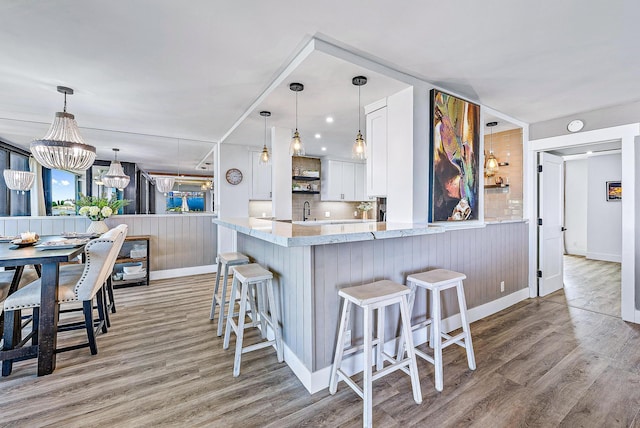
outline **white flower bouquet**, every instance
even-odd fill
[[[118,210],[130,202],[127,200],[114,200],[103,198],[82,196],[77,203],[80,208],[78,213],[87,217],[93,221],[101,221],[118,212]]]
[[[373,204],[371,202],[365,201],[366,202],[361,202],[357,207],[358,210],[361,211],[368,211],[372,209],[373,208]]]

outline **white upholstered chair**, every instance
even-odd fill
[[[92,240],[85,246],[85,263],[80,273],[78,268],[60,269],[58,291],[58,303],[82,302],[84,317],[84,327],[87,333],[88,343],[82,345],[66,348],[63,350],[74,349],[80,347],[89,346],[92,354],[97,354],[97,346],[95,338],[98,331],[106,332],[103,286],[110,275],[117,255],[112,254],[117,242],[123,233],[121,228],[109,235]],[[19,345],[16,341],[20,336],[13,331],[16,318],[21,316],[21,310],[32,308],[34,318],[32,340],[37,341],[37,331],[41,292],[41,283],[39,279],[19,290],[7,298],[3,304],[6,318],[4,332],[4,350],[12,349]],[[2,376],[11,374],[13,360],[4,360],[2,368]],[[93,302],[96,298],[99,319],[94,322],[93,313]],[[82,327],[74,324],[68,329]],[[65,327],[58,330],[64,331]]]

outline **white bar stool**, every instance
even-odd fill
[[[443,375],[442,350],[448,346],[456,344],[466,349],[469,370],[476,370],[476,365],[469,324],[468,322],[466,302],[464,293],[463,280],[467,278],[465,274],[443,269],[436,269],[430,271],[409,275],[407,279],[408,286],[412,289],[409,298],[409,307],[412,312],[415,299],[416,287],[422,287],[431,292],[431,317],[420,323],[412,326],[412,331],[429,325],[429,346],[434,349],[433,358],[417,348],[414,353],[435,366],[435,386],[438,391],[443,391]],[[463,332],[453,337],[442,332],[441,320],[442,316],[440,291],[456,287]],[[399,344],[402,345],[402,337]]]
[[[229,267],[247,264],[249,263],[249,258],[242,253],[234,252],[228,253],[220,253],[217,257],[217,270],[215,282],[215,286],[212,301],[210,316],[210,320],[215,320],[215,315],[216,305],[220,306],[217,332],[217,336],[221,336],[223,331],[225,306],[228,302],[226,299],[227,284],[229,271]],[[223,284],[220,297],[218,297],[220,278],[222,267],[224,268]]]
[[[283,349],[278,301],[273,290],[272,273],[255,263],[233,267],[234,273],[223,346],[224,349],[228,349],[231,330],[236,334],[236,343],[233,376],[237,377],[240,373],[241,355],[244,353],[275,345],[278,361],[283,363]],[[243,343],[244,329],[261,325],[263,339],[267,337],[267,324],[273,329],[275,338],[244,347]],[[258,303],[258,320],[255,316],[252,322],[246,323],[245,319],[247,312],[247,302],[251,306],[257,297]],[[239,284],[241,285],[238,318],[238,322],[234,321],[234,303],[237,297]],[[268,302],[264,301],[264,290],[263,286],[267,290]],[[270,313],[268,315],[266,304]],[[257,289],[258,285],[262,289]]]
[[[368,284],[340,289],[339,294],[344,300],[329,388],[331,394],[336,394],[338,381],[343,380],[364,400],[363,426],[368,427],[372,426],[372,382],[386,375],[399,369],[410,375],[414,399],[419,405],[422,401],[422,397],[414,352],[407,298],[410,293],[410,289],[403,285],[387,280],[383,280]],[[403,358],[404,352],[398,354],[398,359],[384,352],[385,307],[399,303],[400,309],[402,330],[401,335],[406,337],[406,346],[407,358]],[[364,312],[364,345],[344,349],[345,333],[350,325],[350,312],[352,303],[362,308]],[[359,387],[341,368],[343,357],[354,353],[364,348],[363,360],[364,364],[363,388]],[[377,338],[372,340],[373,328],[373,309],[377,309]],[[376,349],[376,372],[372,374],[372,354],[374,345]],[[391,362],[388,366],[384,368],[384,360]]]

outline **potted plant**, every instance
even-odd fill
[[[99,197],[94,197],[81,195],[81,196],[77,203],[80,208],[78,213],[87,217],[92,221],[87,231],[88,233],[102,234],[108,231],[109,229],[104,220],[117,213],[119,209],[129,204],[130,200],[118,200]]]

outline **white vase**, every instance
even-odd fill
[[[99,221],[91,221],[91,222],[87,230],[88,233],[92,233],[101,235],[109,230],[109,228],[106,223],[102,220],[97,220]]]

